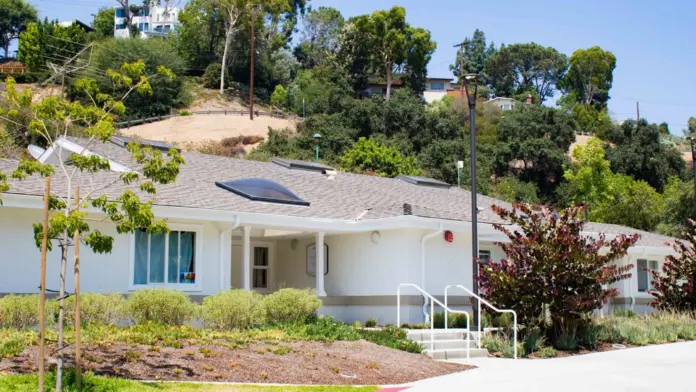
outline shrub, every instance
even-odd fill
[[[321,300],[317,297],[315,291],[310,289],[303,290],[290,288],[286,288],[277,291],[270,295],[264,298],[263,303],[269,322],[274,323],[288,323],[305,322],[307,318],[316,313],[322,304]]]
[[[456,313],[449,313],[447,322],[448,324],[448,328],[466,328],[466,317],[464,314]],[[444,312],[435,312],[433,322],[434,328],[443,329],[444,327]],[[424,327],[430,328],[429,323]]]
[[[480,344],[492,354],[501,354],[506,358],[514,358],[514,347],[512,339],[504,334],[497,333],[497,334],[490,335],[482,337]],[[518,357],[524,356],[526,352],[523,344],[518,342]]]
[[[538,328],[560,348],[568,349],[576,347],[578,343],[577,332],[588,326],[591,313],[617,294],[617,290],[608,286],[630,276],[629,270],[632,266],[619,266],[614,262],[626,255],[627,249],[637,241],[638,235],[627,236],[620,235],[609,241],[602,235],[596,238],[590,238],[583,234],[584,222],[582,218],[583,208],[573,207],[556,214],[546,207],[535,208],[524,204],[515,204],[512,210],[492,206],[497,215],[518,227],[515,231],[502,226],[495,227],[509,238],[511,242],[500,244],[508,257],[499,263],[490,263],[482,266],[480,273],[481,295],[502,308],[514,309],[519,317],[518,322],[528,328]],[[542,309],[547,309],[549,317],[539,318]],[[536,271],[532,275],[527,271]]]
[[[406,330],[405,330],[391,326],[393,327],[386,327],[381,330],[359,330],[358,332],[362,338],[368,341],[384,346],[412,353],[422,353],[423,349],[420,344],[407,338]]]
[[[634,311],[630,309],[626,309],[618,308],[613,311],[613,315],[617,317],[629,317],[627,318],[637,317],[637,315]]]
[[[8,328],[24,329],[28,328],[32,328],[39,323],[38,309],[39,299],[39,295],[14,295],[10,294],[0,299],[0,326]]]
[[[204,298],[201,310],[201,317],[206,326],[217,329],[230,329],[237,328],[241,329],[263,324],[266,320],[266,314],[263,305],[263,299],[261,295],[252,291],[240,290],[227,290]]]
[[[101,294],[93,293],[80,294],[80,320],[83,325],[88,325],[92,324],[101,325],[116,325],[122,317],[123,313],[124,297],[118,293]],[[66,314],[68,322],[74,323],[74,315],[75,297],[71,296],[66,301]]]
[[[696,246],[696,222],[688,218],[686,222],[687,230],[681,235],[688,241],[676,241],[672,245],[677,255],[667,255],[661,271],[651,271],[654,288],[650,293],[656,298],[650,305],[663,310],[696,311],[696,257],[694,257],[694,250]]]
[[[681,339],[696,340],[696,315],[688,313],[657,312],[650,315],[633,317],[619,317],[612,315],[595,319],[597,331],[597,340],[610,343],[618,343],[636,345],[658,344],[669,342],[675,342]]]
[[[165,289],[147,289],[137,291],[130,296],[126,302],[125,307],[125,314],[137,324],[143,324],[149,322],[161,323],[171,325],[182,325],[191,320],[195,311],[195,307],[188,296],[184,293],[177,291]]]
[[[222,67],[220,63],[215,62],[208,65],[205,70],[203,76],[203,86],[207,88],[220,88],[220,83],[221,71]],[[229,80],[229,75],[226,69],[225,74],[225,84],[224,88],[228,87],[230,83]]]
[[[538,354],[540,358],[552,358],[557,356],[557,354],[556,350],[552,347],[543,347],[539,350]]]
[[[362,330],[357,330],[339,321],[334,320],[331,316],[326,316],[318,319],[314,322],[304,326],[303,335],[309,340],[330,342],[337,340],[352,341],[360,339]]]
[[[373,328],[377,326],[378,324],[377,319],[373,317],[369,318],[368,318],[364,325],[368,328]]]
[[[287,106],[287,89],[281,85],[277,85],[274,90],[270,98],[270,102],[271,106],[283,109]]]
[[[188,110],[183,110],[178,113],[180,117],[181,116],[191,116],[192,114],[192,112]]]

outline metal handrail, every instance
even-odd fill
[[[467,326],[466,331],[467,353],[466,359],[468,363],[470,359],[470,320],[468,312],[450,309],[444,304],[418,286],[410,283],[398,284],[397,291],[397,327],[401,327],[400,318],[400,292],[402,287],[412,287],[418,290],[422,294],[430,299],[430,305],[431,309],[430,316],[430,327],[431,333],[430,350],[434,352],[434,303],[436,303],[444,309],[445,317],[445,328],[447,327],[446,322],[448,312],[463,314],[466,316],[466,322]]]
[[[477,327],[477,341],[478,347],[481,347],[481,322],[480,318],[481,312],[481,303],[483,303],[493,310],[499,313],[509,313],[513,314],[514,359],[517,359],[517,315],[514,310],[504,309],[499,309],[487,301],[471,291],[462,285],[447,285],[445,288],[445,307],[448,302],[448,290],[453,287],[462,289],[470,295],[476,298],[478,303],[478,309],[479,321]],[[445,328],[447,328],[447,313],[445,313]]]

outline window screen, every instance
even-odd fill
[[[649,282],[648,271],[646,270],[648,266],[647,260],[638,260],[637,263],[638,291],[641,292],[645,292],[648,290]]]
[[[479,259],[481,264],[487,264],[491,259],[491,251],[487,250],[480,250],[479,253]]]

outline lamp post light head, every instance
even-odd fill
[[[315,142],[318,143],[320,142],[322,137],[321,134],[317,133],[316,132],[313,136]]]

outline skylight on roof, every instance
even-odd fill
[[[394,178],[416,185],[423,186],[427,186],[439,188],[450,188],[450,185],[444,182],[430,178],[418,176],[404,175],[399,175]]]
[[[309,206],[310,203],[300,198],[287,188],[273,181],[259,178],[248,178],[214,183],[219,187],[254,201],[261,201],[275,203],[296,205]]]
[[[323,173],[327,171],[332,171],[336,169],[320,163],[283,158],[275,157],[271,159],[271,162],[280,166],[290,169],[304,170],[309,171],[313,171]]]
[[[180,149],[175,147],[170,144],[160,141],[151,140],[136,138],[129,137],[120,135],[116,135],[111,137],[111,142],[121,147],[125,147],[132,142],[137,144],[143,147],[151,147],[151,148],[166,152],[171,149],[175,149],[181,151]]]

